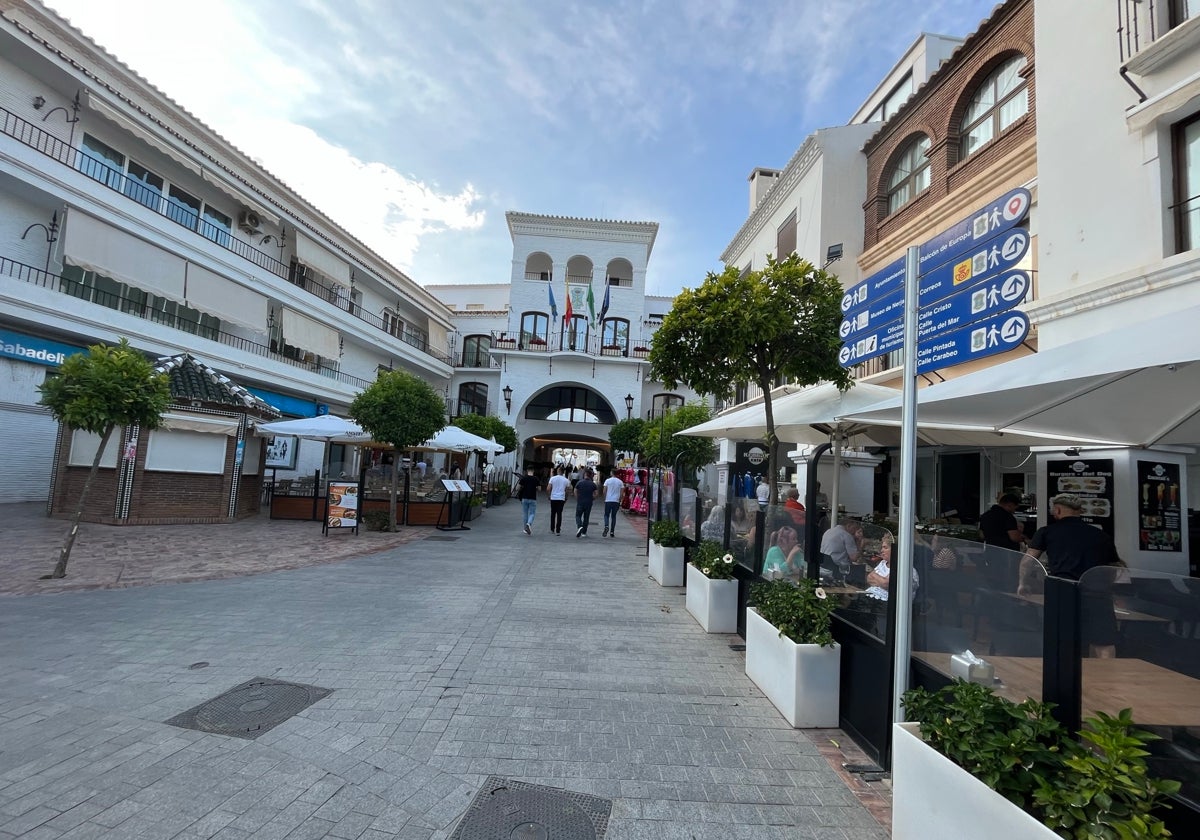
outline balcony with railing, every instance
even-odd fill
[[[207,339],[243,352],[280,362],[341,382],[360,388],[371,386],[371,381],[347,374],[317,359],[299,348],[261,344],[243,337],[222,331],[218,327],[172,312],[164,311],[151,305],[149,295],[115,294],[0,256],[0,276],[10,277],[37,286]]]
[[[161,191],[64,141],[4,108],[0,108],[0,134],[5,135],[112,190],[189,230],[258,267],[291,283],[377,329],[446,364],[452,363],[448,354],[430,347],[426,338],[414,331],[392,331],[384,317],[364,310],[351,299],[347,291],[338,284],[327,285],[311,275],[297,278],[296,262],[289,265],[233,236],[228,228],[214,223],[177,199],[163,195]]]
[[[1195,0],[1117,0],[1117,32],[1119,52],[1122,65],[1132,64],[1133,58],[1151,45],[1200,15],[1200,3]],[[1129,70],[1141,73],[1143,68],[1130,65]]]
[[[524,353],[572,353],[592,356],[642,360],[648,360],[650,343],[648,339],[636,341],[604,341],[597,335],[583,336],[569,329],[549,332],[546,336],[504,332],[492,332],[491,350],[492,354],[513,352]]]

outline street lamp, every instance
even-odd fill
[[[513,391],[510,386],[506,385],[503,389],[502,392],[506,407],[506,413],[511,413],[511,407]]]
[[[828,246],[826,256],[825,262],[821,269],[827,268],[833,263],[840,260],[843,255],[843,244],[840,243]]]
[[[634,401],[632,394],[628,394],[625,398],[625,403],[627,410],[627,420],[631,419]]]

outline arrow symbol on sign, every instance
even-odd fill
[[[1002,249],[1002,256],[1007,260],[1014,260],[1024,247],[1025,243],[1025,235],[1023,231],[1016,231],[1006,239]]]
[[[1023,316],[1015,316],[1006,320],[1001,330],[1001,336],[1005,343],[1012,344],[1019,342],[1023,336],[1025,329],[1025,324]]]
[[[1024,276],[1020,274],[1014,274],[1006,279],[1002,285],[1000,293],[1002,298],[1007,301],[1019,300],[1026,294],[1026,281]]]

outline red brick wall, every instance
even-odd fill
[[[894,231],[910,224],[927,209],[1036,136],[1034,58],[1034,0],[1009,0],[982,29],[961,46],[950,61],[866,145],[868,197],[864,205],[865,218],[864,247],[869,248]],[[1028,112],[1000,135],[966,159],[959,161],[959,120],[978,84],[995,68],[1018,53],[1026,57],[1025,73],[1028,95]],[[893,161],[919,132],[930,138],[931,182],[929,188],[889,217],[887,211],[887,177]]]

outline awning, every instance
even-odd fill
[[[282,328],[284,340],[288,344],[314,353],[325,358],[336,359],[339,354],[339,335],[337,331],[284,306],[282,310]]]
[[[145,125],[102,101],[91,90],[86,90],[83,99],[85,106],[124,131],[133,135],[194,174],[202,175],[201,166],[166,139],[157,136]]]
[[[79,211],[72,209],[67,216],[64,237],[64,260],[83,269],[91,270],[119,281],[177,302],[184,302],[185,261],[177,256],[117,229]]]
[[[236,436],[241,422],[240,418],[169,412],[162,415],[163,428],[168,431],[188,431]]]
[[[267,331],[268,305],[267,298],[231,280],[216,274],[198,265],[190,263],[186,266],[185,295],[189,305],[204,312],[262,333]]]
[[[337,257],[331,252],[296,230],[295,235],[296,257],[298,261],[314,269],[334,281],[344,286],[350,286],[350,268],[348,264]]]

